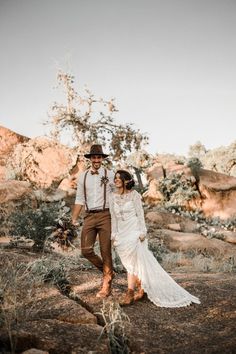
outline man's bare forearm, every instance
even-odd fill
[[[79,216],[80,216],[81,211],[83,207],[83,205],[77,204],[75,204],[72,211],[72,224],[76,224]]]

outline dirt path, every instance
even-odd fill
[[[133,353],[173,353],[177,354],[184,353],[235,353],[236,347],[235,325],[236,323],[236,276],[228,274],[171,273],[175,280],[193,294],[199,297],[201,301],[201,305],[192,305],[185,308],[171,309],[163,308],[159,308],[146,299],[124,308],[123,309],[130,319],[130,327],[126,329],[129,342],[129,347]],[[88,271],[76,276],[78,281],[74,288],[81,298],[90,308],[94,312],[99,312],[101,308],[102,302],[94,297],[99,286],[99,273],[92,271]],[[109,299],[111,301],[117,301],[121,295],[126,289],[126,280],[124,274],[118,274],[115,279],[113,285],[113,292]]]
[[[236,315],[236,274],[222,273],[195,273],[182,269],[177,272],[172,272],[171,276],[182,286],[191,293],[201,299],[201,305],[196,304],[183,308],[170,309],[157,307],[147,299],[123,308],[124,313],[129,316],[130,322],[125,329],[129,349],[131,354],[169,354],[236,353],[236,337],[235,333]],[[82,259],[78,258],[77,262],[68,272],[66,280],[70,286],[70,290],[68,294],[64,292],[55,284],[43,283],[34,290],[34,307],[27,319],[22,318],[18,330],[18,337],[17,348],[36,348],[46,350],[51,354],[61,354],[84,353],[87,347],[91,353],[109,353],[109,346],[107,336],[98,342],[103,323],[100,314],[104,302],[95,296],[101,285],[101,274],[93,268],[88,268],[82,263]],[[1,271],[5,278],[7,274],[4,270],[9,261],[16,265],[27,264],[38,259],[39,255],[21,250],[1,250],[0,255]],[[113,284],[112,294],[104,303],[109,305],[117,303],[126,290],[126,273],[116,274]],[[31,305],[31,299],[27,302],[23,295],[27,293],[27,288],[23,288],[20,282],[19,296],[25,309]],[[3,334],[5,328],[0,326],[0,354],[1,352],[1,340],[4,347],[9,347],[7,333]],[[59,265],[61,261],[60,256],[54,256]],[[53,259],[50,258],[49,267]],[[18,353],[24,351],[19,349]],[[45,260],[44,256],[41,261]]]

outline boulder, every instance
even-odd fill
[[[185,233],[168,230],[163,230],[161,236],[165,245],[173,252],[185,252],[194,251],[197,253],[201,253],[214,256],[215,257],[223,257],[227,258],[232,256],[235,257],[236,255],[236,246],[231,245],[221,240],[212,238],[213,239],[209,239],[199,234],[189,233]]]
[[[154,206],[158,204],[164,200],[164,196],[163,195],[158,189],[158,181],[155,179],[154,179],[150,181],[148,190],[145,192],[144,192],[142,196],[145,203],[151,206]]]
[[[23,181],[13,180],[9,180],[11,181],[7,181],[0,183],[0,204],[2,204],[12,202],[20,201],[25,198],[34,199],[33,191],[29,182]]]
[[[204,213],[206,217],[219,217],[222,219],[227,219],[236,216],[236,178],[231,176],[209,170],[201,169],[199,173],[199,180],[198,187],[200,192],[201,198],[201,208]]]
[[[154,179],[158,179],[163,177],[167,177],[173,174],[177,174],[189,172],[189,168],[184,164],[185,160],[184,158],[180,157],[179,158],[174,155],[171,155],[167,154],[165,155],[158,155],[154,164],[146,170],[147,178],[150,181]]]
[[[78,157],[76,151],[66,146],[61,144],[57,141],[44,137],[38,137],[27,142],[17,145],[11,156],[10,162],[8,159],[7,168],[8,178],[26,180],[38,188],[58,187],[62,180],[70,175],[70,171],[75,167],[78,161]]]
[[[228,231],[224,230],[226,231],[221,231],[221,233],[223,236],[224,241],[230,243],[236,244],[236,232],[234,231],[235,232],[231,231]]]
[[[30,311],[30,320],[37,320],[38,318],[49,319],[55,319],[63,322],[77,324],[97,324],[97,319],[92,313],[88,311],[78,303],[68,298],[60,293],[59,290],[51,286],[45,287],[39,287],[38,292],[35,293],[32,301],[25,302],[25,312]]]
[[[26,321],[22,323],[17,330],[11,329],[12,340],[16,342],[16,351],[21,352],[33,347],[40,348],[40,350],[49,352],[50,353],[57,353],[64,354],[73,353],[77,354],[82,353],[110,353],[108,339],[103,336],[98,340],[103,328],[96,324],[80,324],[68,323],[53,319],[39,319],[32,321]],[[2,330],[0,334],[0,341],[6,345],[9,343],[9,337],[7,331]]]
[[[150,205],[156,205],[164,202],[164,198],[159,189],[159,179],[172,174],[179,174],[181,179],[185,185],[183,189],[192,191],[189,195],[187,200],[184,194],[184,190],[176,191],[176,199],[175,194],[171,193],[169,202],[187,209],[188,210],[201,210],[206,217],[218,217],[222,219],[227,219],[236,216],[236,178],[222,173],[204,169],[199,169],[198,174],[193,176],[190,168],[185,165],[176,163],[175,161],[170,161],[164,166],[157,163],[147,170],[147,177],[149,181],[149,187],[143,196],[146,203]],[[194,192],[194,197],[190,197],[192,192]]]
[[[174,223],[176,224],[169,224],[167,225],[168,229],[175,231],[182,231],[181,226],[179,223]]]
[[[170,228],[174,227],[178,229],[174,231],[192,232],[194,233],[194,232],[198,231],[199,227],[199,225],[197,222],[190,219],[181,215],[177,215],[170,212],[164,211],[150,211],[146,213],[146,220],[152,224],[153,224],[154,228]]]
[[[29,138],[22,135],[16,133],[2,126],[0,126],[0,182],[6,180],[7,176],[6,175],[6,164],[7,160],[13,151],[17,144],[23,143],[28,141],[30,140]]]
[[[44,351],[39,349],[33,348],[31,348],[21,353],[22,354],[49,354],[49,353],[48,351]]]

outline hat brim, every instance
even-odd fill
[[[96,156],[94,155],[98,156],[101,156],[105,158],[106,158],[110,155],[104,154],[95,153],[93,154],[84,154],[85,159],[86,158],[90,158],[92,156]]]

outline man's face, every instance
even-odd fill
[[[90,158],[92,167],[94,170],[98,170],[100,168],[104,158],[102,157],[104,156],[96,155],[92,155]]]

